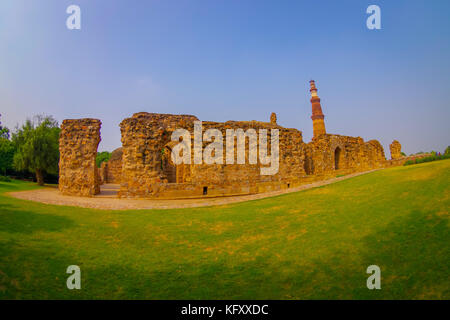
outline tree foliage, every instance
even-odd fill
[[[6,171],[9,170],[13,169],[13,158],[15,150],[13,143],[8,139],[6,138],[0,137],[0,174],[6,175]]]
[[[15,152],[13,143],[10,141],[9,136],[9,132],[10,132],[8,128],[2,126],[0,121],[0,174],[4,174],[6,177],[6,172],[7,170],[11,170],[13,167],[13,160],[14,152]]]
[[[51,116],[46,116],[40,115],[34,117],[33,120],[28,119],[23,125],[14,132],[12,139],[16,149],[13,160],[13,165],[16,170],[27,170],[36,174],[37,183],[43,186],[44,180],[44,173],[58,174],[59,152],[59,134],[60,130],[57,121]]]
[[[108,161],[110,159],[111,155],[111,153],[107,151],[105,151],[97,153],[96,160],[96,166],[100,168],[102,162]]]
[[[10,132],[8,128],[4,127],[1,124],[1,120],[0,122],[0,138],[2,138],[9,139],[10,135]],[[1,119],[1,115],[0,113],[0,117]]]

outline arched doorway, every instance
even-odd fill
[[[336,147],[334,154],[335,166],[335,170],[336,170],[340,169],[341,151],[340,147]]]
[[[166,146],[161,150],[161,168],[164,175],[168,181],[168,183],[176,183],[177,181],[177,168],[175,164],[173,162],[171,158],[171,153],[172,151],[170,147]]]

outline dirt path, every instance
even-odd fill
[[[48,204],[100,209],[109,210],[153,209],[170,209],[199,207],[229,204],[265,198],[283,194],[295,192],[329,184],[347,179],[374,171],[370,171],[351,174],[341,177],[316,182],[289,189],[258,194],[200,199],[164,200],[136,199],[122,199],[111,197],[116,188],[113,184],[103,187],[100,195],[93,197],[81,197],[61,195],[56,188],[47,188],[25,191],[7,193],[7,195],[20,199],[34,201]]]

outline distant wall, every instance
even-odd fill
[[[120,184],[121,180],[122,170],[122,159],[123,153],[122,148],[118,148],[112,152],[111,157],[108,161],[102,162],[100,169],[99,167],[100,176],[100,180],[102,184],[107,183],[116,184]]]
[[[364,171],[383,167],[386,161],[383,147],[378,141],[372,140],[365,142],[361,137],[353,137],[330,134],[324,134],[312,140],[308,145],[310,149],[311,167],[308,174],[319,175],[328,175],[333,176],[340,172],[342,173]]]

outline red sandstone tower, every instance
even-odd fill
[[[326,133],[324,121],[324,116],[322,112],[321,104],[320,103],[320,99],[317,94],[317,88],[316,88],[314,80],[311,80],[310,83],[311,101],[312,105],[312,114],[311,118],[313,122],[313,134],[314,138]]]

